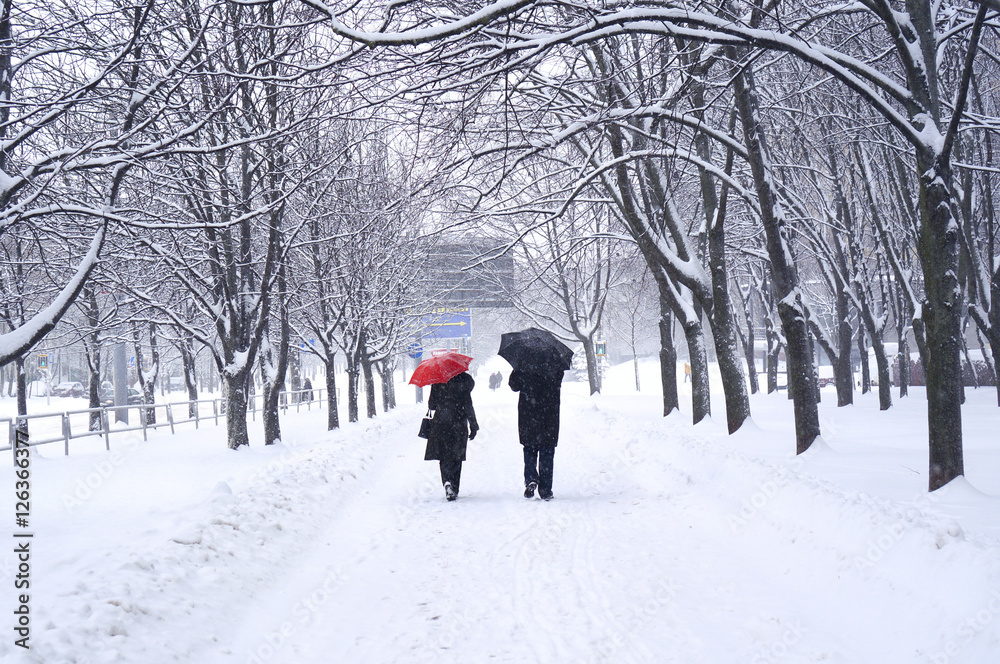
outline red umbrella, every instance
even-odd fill
[[[413,372],[409,383],[422,387],[437,383],[445,383],[455,376],[466,371],[473,358],[454,352],[446,352],[423,361]]]

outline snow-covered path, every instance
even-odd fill
[[[320,414],[285,419],[287,445],[231,452],[204,445],[214,433],[129,448],[115,472],[67,517],[64,492],[102,456],[38,460],[37,472],[48,476],[53,490],[41,498],[37,528],[48,535],[35,560],[38,585],[33,650],[26,654],[0,644],[0,660],[35,662],[204,662],[208,664],[382,662],[843,662],[994,662],[1000,650],[1000,548],[982,514],[995,513],[998,501],[961,484],[932,499],[919,492],[906,501],[832,481],[846,464],[859,462],[824,445],[802,457],[770,453],[772,434],[747,424],[746,431],[726,438],[714,424],[693,428],[681,417],[657,418],[654,398],[584,396],[570,386],[565,391],[553,502],[523,499],[514,393],[477,388],[473,395],[483,430],[470,447],[458,502],[445,502],[435,463],[422,461],[422,442],[413,435],[421,413],[416,405],[327,434]],[[166,487],[153,501],[127,499],[154,476]],[[964,531],[956,504],[978,530]]]
[[[940,570],[933,552],[956,542],[957,527],[838,490],[793,469],[779,470],[725,449],[716,449],[677,427],[653,421],[640,428],[624,413],[583,400],[568,405],[556,467],[557,499],[549,503],[522,498],[511,394],[477,394],[484,433],[471,446],[459,501],[444,502],[435,464],[420,462],[410,420],[381,440],[376,463],[345,502],[319,523],[325,533],[301,559],[290,558],[288,575],[257,600],[221,662],[273,661],[304,662],[690,662],[765,661],[906,662],[933,658],[940,624],[941,595],[973,596],[982,589],[970,570]],[[994,575],[1000,568],[993,554],[987,562]],[[913,561],[914,548],[924,553],[924,560]],[[887,629],[885,612],[895,616]]]

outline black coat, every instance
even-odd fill
[[[425,453],[425,460],[465,460],[467,444],[471,431],[473,438],[479,429],[470,393],[476,384],[470,374],[462,372],[446,383],[432,385],[427,405],[434,413]]]
[[[515,370],[510,375],[508,383],[512,390],[520,392],[518,404],[518,424],[519,440],[522,445],[531,449],[554,448],[557,444],[559,432],[560,394],[563,371],[553,374],[536,374]]]

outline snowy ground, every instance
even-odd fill
[[[435,463],[422,461],[423,443],[414,436],[422,409],[414,404],[328,434],[324,412],[290,414],[283,419],[284,444],[264,449],[258,431],[250,449],[227,451],[221,427],[206,426],[180,434],[115,434],[110,455],[102,447],[65,457],[57,444],[32,457],[31,651],[16,649],[11,626],[0,643],[0,661],[43,663],[275,663],[500,662],[799,663],[996,662],[1000,656],[1000,416],[994,389],[970,391],[965,417],[967,480],[927,495],[925,414],[921,391],[880,414],[873,394],[837,410],[832,389],[823,392],[823,441],[801,458],[793,455],[791,407],[784,394],[753,399],[754,421],[732,438],[724,433],[724,416],[692,428],[687,412],[662,419],[651,365],[644,367],[644,390],[636,395],[630,365],[614,368],[603,396],[587,397],[585,383],[565,383],[561,442],[556,455],[555,501],[523,499],[514,393],[486,389],[487,376],[502,363],[483,367],[473,396],[483,430],[470,447],[458,502],[445,502]],[[12,616],[14,556],[2,558],[4,615]],[[13,517],[13,473],[0,468],[9,519]],[[412,388],[401,388],[400,399],[412,402]]]

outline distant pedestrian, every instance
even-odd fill
[[[433,413],[424,459],[439,461],[441,477],[447,500],[452,501],[456,499],[459,493],[462,463],[466,458],[467,441],[475,438],[479,428],[471,397],[475,382],[469,373],[459,373],[445,383],[432,384],[427,406]]]
[[[309,402],[313,400],[312,384],[309,378],[305,378],[303,384],[303,400]]]
[[[684,382],[686,383],[691,380],[691,375],[692,369],[690,363],[684,362]]]
[[[525,498],[534,498],[536,488],[540,498],[547,501],[553,498],[554,455],[559,433],[561,383],[565,371],[548,371],[536,373],[515,369],[509,376],[508,383],[511,389],[520,393],[518,404],[518,424],[519,442],[523,446],[524,466]]]

